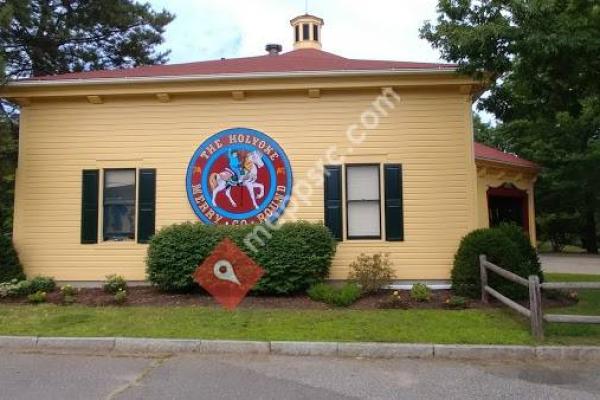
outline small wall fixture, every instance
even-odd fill
[[[160,102],[165,103],[170,102],[171,99],[169,94],[167,93],[158,93],[157,92],[156,97]]]
[[[95,96],[86,96],[88,102],[92,104],[102,104],[103,102],[103,101],[102,97],[93,95]]]
[[[238,100],[238,101],[246,99],[245,98],[245,92],[243,91],[233,91],[232,93],[232,97],[234,100]]]

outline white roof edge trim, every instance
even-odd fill
[[[219,74],[193,75],[167,76],[139,77],[105,78],[71,79],[35,80],[19,81],[11,81],[6,85],[10,87],[22,87],[84,85],[119,84],[126,83],[157,83],[185,81],[202,81],[235,79],[242,80],[276,78],[298,78],[321,77],[356,76],[385,76],[408,75],[431,74],[452,74],[456,72],[456,69],[434,69],[414,69],[392,70],[352,70],[330,71],[309,71],[287,72],[270,72]]]

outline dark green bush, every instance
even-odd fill
[[[11,282],[13,279],[22,280],[26,278],[13,245],[12,240],[9,236],[0,233],[0,283],[5,282]]]
[[[526,264],[524,268],[525,271],[533,271],[529,274],[539,276],[541,281],[543,281],[543,276],[541,272],[541,264],[536,249],[533,247],[529,238],[521,228],[513,224],[502,224],[496,228],[502,232],[512,241],[516,244],[519,249],[519,251],[523,258],[523,262]]]
[[[323,281],[328,275],[332,258],[335,252],[335,241],[327,228],[320,224],[304,222],[290,222],[280,225],[277,230],[269,231],[273,237],[267,238],[261,234],[265,246],[255,244],[257,251],[253,252],[244,242],[245,237],[255,229],[256,225],[240,226],[227,226],[207,225],[200,223],[188,223],[173,225],[162,229],[151,239],[147,259],[147,272],[149,281],[163,291],[189,291],[196,286],[192,279],[192,274],[200,263],[213,251],[214,247],[227,236],[233,241],[265,270],[265,274],[254,288],[254,292],[264,294],[288,294],[304,291],[313,284]]]
[[[14,288],[13,295],[17,297],[26,296],[34,292],[32,289],[31,281],[27,280],[22,280],[24,281],[20,281],[14,285]]]
[[[525,278],[531,275],[538,275],[542,279],[542,273],[537,255],[526,236],[518,227],[507,225],[489,229],[479,229],[470,233],[462,239],[454,259],[454,264],[452,272],[452,285],[457,295],[473,298],[479,297],[481,293],[479,258],[479,254],[485,254],[490,262]],[[527,288],[513,283],[499,276],[491,271],[488,271],[488,277],[489,285],[501,293],[513,299],[522,299],[527,297],[528,292]]]
[[[52,277],[37,276],[29,281],[30,283],[30,292],[33,293],[40,292],[44,292],[48,293],[53,291],[56,287],[56,283]]]
[[[314,284],[307,292],[309,296],[312,300],[322,302],[339,307],[346,307],[354,303],[360,298],[362,291],[360,287],[355,282],[350,282],[339,288],[323,283]]]

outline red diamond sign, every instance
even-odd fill
[[[224,238],[215,248],[209,257],[206,258],[203,263],[199,265],[193,275],[195,281],[214,297],[216,301],[226,308],[231,310],[237,307],[247,294],[251,288],[255,285],[264,274],[264,270],[258,265],[228,238]]]

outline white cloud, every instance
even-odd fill
[[[278,43],[283,45],[285,52],[293,49],[293,32],[289,22],[293,18],[304,13],[304,0],[148,0],[156,10],[164,8],[176,14],[176,19],[167,27],[165,49],[171,49],[170,62],[175,63],[199,61],[210,59],[244,57],[265,54],[266,43]],[[349,58],[380,59],[407,61],[442,62],[438,51],[432,48],[428,42],[419,38],[419,29],[427,19],[435,22],[437,0],[309,0],[309,12],[326,20],[322,35],[324,50]],[[480,113],[485,121],[495,121],[490,114]]]
[[[155,9],[165,8],[178,16],[167,28],[165,48],[171,49],[171,62],[188,62],[225,57],[229,58],[264,54],[264,46],[268,43],[278,43],[283,45],[286,52],[292,49],[292,29],[289,24],[290,19],[304,13],[304,0],[150,0]],[[440,61],[438,52],[430,47],[429,43],[419,38],[418,30],[426,19],[436,19],[436,0],[369,0],[311,0],[309,4],[309,12],[325,19],[323,34],[323,49],[349,58],[384,59],[414,61]]]

